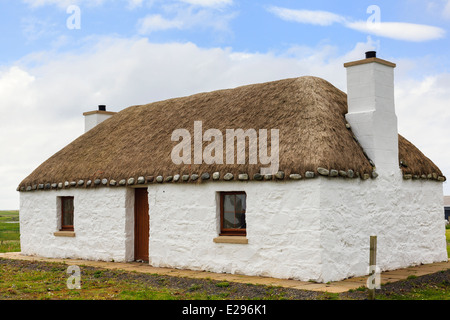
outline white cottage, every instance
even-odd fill
[[[143,260],[154,266],[327,282],[368,274],[369,236],[378,236],[378,268],[387,270],[447,260],[446,246],[442,216],[444,178],[438,167],[398,133],[394,102],[394,64],[376,57],[375,52],[368,52],[364,60],[347,63],[348,91],[347,95],[323,79],[307,77],[275,81],[130,107],[115,114],[102,110],[86,113],[86,132],[46,161],[20,183],[20,218],[22,254],[58,258],[125,261]],[[270,153],[277,168],[276,174],[260,174]],[[267,141],[269,150],[253,148],[257,138]],[[227,142],[233,146],[231,156],[221,147]],[[239,137],[225,140],[226,133],[245,133]]]

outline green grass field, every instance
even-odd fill
[[[0,211],[0,252],[20,252],[20,227],[18,222],[19,220],[19,211]]]
[[[447,249],[449,259],[450,257],[450,228],[446,229],[446,234],[447,244]]]

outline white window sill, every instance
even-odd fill
[[[75,232],[73,231],[56,231],[58,232],[54,232],[54,236],[61,237],[75,237]]]
[[[244,236],[220,236],[212,240],[216,243],[221,243],[240,244],[248,244],[248,239]]]

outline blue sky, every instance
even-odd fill
[[[368,33],[351,29],[338,22],[322,25],[315,23],[284,19],[275,13],[273,8],[303,11],[332,13],[351,21],[366,21],[371,15],[366,10],[372,5],[377,5],[380,9],[381,22],[395,22],[410,23],[442,28],[446,33],[450,26],[450,13],[445,12],[447,4],[445,0],[423,1],[414,0],[392,1],[268,1],[207,0],[167,1],[99,0],[95,1],[67,0],[26,0],[20,1],[0,0],[0,22],[2,45],[0,56],[0,64],[7,65],[32,52],[52,50],[59,52],[66,52],[79,49],[82,45],[104,36],[131,38],[136,37],[145,37],[156,43],[179,42],[192,42],[201,47],[231,47],[234,51],[245,52],[268,52],[283,53],[292,45],[313,46],[328,44],[339,47],[337,54],[352,50],[356,42],[366,40]],[[385,56],[416,58],[432,54],[443,59],[447,59],[448,38],[446,35],[440,38],[423,41],[414,41],[414,36],[408,41],[372,36],[377,39],[382,39],[380,46]],[[70,4],[76,4],[81,10],[81,28],[76,30],[67,29],[66,21],[72,15],[66,12]],[[145,28],[142,21],[154,17],[160,17],[159,26],[155,18],[152,26]],[[448,70],[449,63],[443,66]],[[211,5],[200,5],[204,3],[211,3]]]
[[[0,176],[3,181],[0,191],[0,209],[17,209],[19,205],[18,194],[15,190],[19,182],[43,161],[84,132],[82,113],[93,109],[99,104],[107,104],[109,110],[118,111],[131,105],[240,85],[305,75],[321,76],[342,90],[346,90],[344,62],[362,58],[366,50],[376,49],[380,57],[397,63],[396,76],[396,101],[400,132],[415,144],[450,177],[449,125],[450,117],[450,57],[449,53],[450,0],[350,1],[320,1],[156,0],[0,0],[0,146],[3,156],[0,160]],[[450,194],[449,186],[445,183],[445,193]]]

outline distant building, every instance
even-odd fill
[[[446,220],[450,221],[450,196],[444,196],[444,202],[445,218]]]

